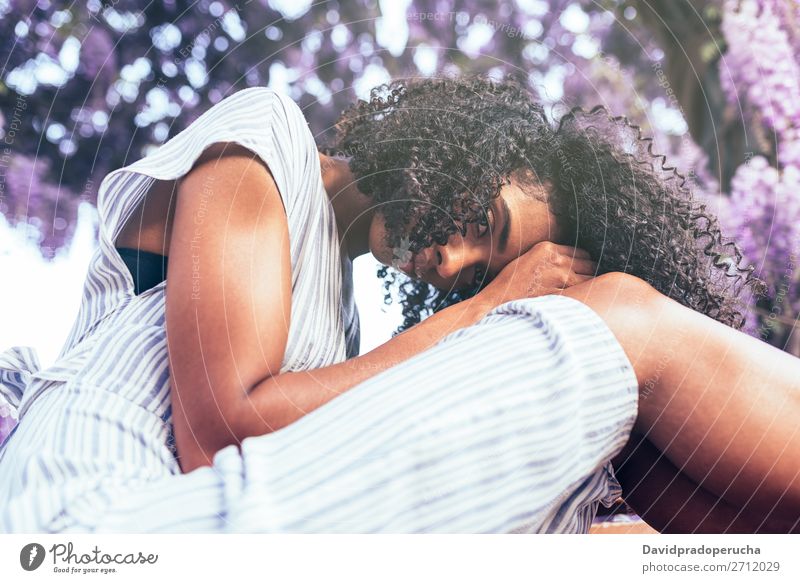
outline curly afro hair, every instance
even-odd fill
[[[548,120],[543,106],[520,84],[512,80],[496,81],[481,77],[396,80],[372,89],[369,101],[360,101],[344,112],[336,124],[336,139],[329,150],[346,154],[360,190],[379,204],[386,221],[388,247],[417,251],[434,243],[445,244],[451,234],[465,231],[467,223],[486,221],[486,208],[511,176],[521,172],[545,190],[548,202],[570,244],[586,249],[598,263],[600,273],[618,271],[635,275],[678,302],[737,329],[743,325],[741,292],[745,286],[758,295],[764,288],[752,274],[752,267],[742,267],[742,256],[736,244],[722,237],[716,218],[693,198],[682,175],[652,151],[652,141],[624,117],[612,117],[604,108],[574,109],[555,122]],[[384,267],[377,274],[385,279],[387,304],[395,288],[402,304],[404,320],[400,332],[431,313],[477,293],[481,289],[439,290]]]

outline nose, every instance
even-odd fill
[[[442,279],[451,279],[456,278],[471,266],[481,260],[481,250],[476,246],[470,244],[468,240],[460,234],[456,233],[449,238],[447,244],[443,245],[434,244],[433,249],[433,263],[438,274]]]

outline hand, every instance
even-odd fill
[[[585,250],[569,246],[556,244],[545,240],[535,245],[528,251],[504,267],[500,272],[477,296],[495,306],[513,300],[559,293],[566,288],[592,279],[596,274],[597,265]]]

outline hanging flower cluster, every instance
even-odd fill
[[[784,0],[725,0],[722,28],[728,48],[720,67],[721,83],[732,108],[745,118],[753,148],[767,154],[750,156],[737,170],[732,182],[727,216],[746,257],[755,266],[757,273],[769,286],[769,297],[761,300],[750,315],[747,329],[772,343],[795,352],[798,344],[797,318],[800,313],[800,64],[798,60],[800,9]]]

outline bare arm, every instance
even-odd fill
[[[166,289],[166,328],[170,363],[174,430],[176,445],[184,471],[196,467],[224,443],[217,436],[231,433],[231,412],[253,384],[278,371],[285,349],[291,312],[288,230],[279,193],[267,168],[247,150],[231,144],[217,144],[207,150],[194,167],[178,184],[178,197],[169,249],[170,269]]]
[[[336,365],[302,372],[286,373],[269,377],[254,386],[236,414],[238,432],[231,437],[239,440],[252,435],[260,435],[285,427],[343,392],[431,347],[451,332],[474,324],[496,306],[519,297],[542,295],[564,286],[590,279],[589,275],[575,273],[575,268],[591,274],[594,269],[594,262],[572,258],[573,253],[584,254],[579,250],[564,246],[545,245],[520,258],[479,295],[442,310],[369,352]],[[535,268],[548,273],[540,287],[531,286],[528,279]]]

